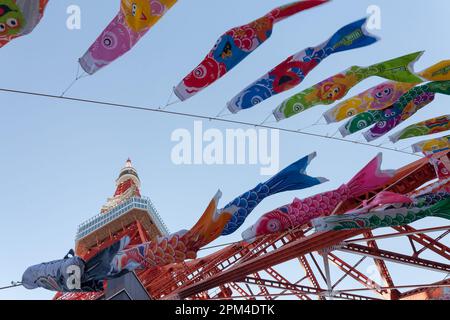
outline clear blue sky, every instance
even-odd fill
[[[219,187],[223,192],[223,204],[267,178],[259,176],[259,166],[176,166],[171,163],[170,153],[174,143],[170,141],[171,132],[178,128],[193,129],[192,119],[134,111],[109,109],[104,107],[0,93],[0,119],[1,215],[0,286],[21,278],[21,274],[27,266],[44,261],[62,258],[73,245],[77,225],[99,212],[101,206],[114,190],[114,180],[127,157],[131,157],[143,183],[142,193],[152,199],[171,231],[188,228],[194,223]],[[186,103],[174,105],[171,109],[215,116],[230,98],[244,87],[291,54],[307,47],[320,44],[342,26],[365,16],[367,7],[373,4],[381,6],[382,20],[381,41],[373,46],[332,56],[315,69],[299,87],[269,100],[252,111],[240,113],[235,119],[246,121],[262,121],[273,108],[285,98],[355,64],[368,65],[419,50],[427,50],[415,69],[420,70],[449,57],[450,47],[448,40],[450,2],[441,0],[418,1],[398,0],[335,0],[328,4],[299,14],[277,25],[272,38],[250,57],[224,78]],[[97,74],[79,81],[68,95],[86,98],[158,107],[165,103],[173,86],[202,59],[223,31],[261,16],[274,7],[290,1],[286,0],[231,0],[224,2],[197,0],[180,0],[161,22],[128,54]],[[52,0],[41,23],[31,35],[16,40],[0,50],[2,65],[0,87],[60,94],[74,77],[78,59],[118,11],[119,0]],[[334,188],[347,181],[379,151],[372,148],[286,133],[281,133],[281,165],[285,166],[305,155],[317,150],[318,156],[308,169],[310,174],[330,178],[330,183],[303,191],[291,192],[270,198],[262,203],[239,232],[217,242],[228,242],[240,239],[240,233],[266,211],[290,202],[294,196],[303,197]],[[447,113],[448,97],[438,96],[436,101],[404,125]],[[53,294],[43,290],[29,291],[19,288],[0,292],[0,298],[29,299],[49,299]],[[316,121],[325,108],[320,107],[283,123],[284,127],[295,129],[305,127]],[[66,9],[71,4],[80,5],[82,12],[82,30],[69,31],[65,26]],[[397,168],[417,158],[385,151],[384,168]],[[348,97],[378,83],[381,79],[370,79],[354,88]],[[317,133],[334,133],[337,126],[310,128]],[[223,130],[237,126],[211,122],[203,125]],[[396,265],[392,273],[405,281],[415,275],[399,272]],[[429,274],[429,281],[439,280],[442,275]],[[418,225],[425,226],[435,221],[429,220]]]

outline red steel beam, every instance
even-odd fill
[[[286,283],[264,279],[259,279],[247,277],[243,280],[239,282],[242,282],[252,284],[257,284],[278,289],[284,289],[288,290],[292,292],[296,292],[300,293],[320,296],[331,295],[336,298],[358,300],[380,300],[375,298],[371,297],[342,292],[337,291],[337,292],[330,293],[323,289],[318,289],[311,287],[301,285],[297,284]]]
[[[306,237],[298,239],[278,249],[267,254],[242,263],[200,282],[180,289],[171,294],[167,299],[184,299],[197,293],[211,289],[218,286],[223,283],[240,281],[248,275],[278,264],[288,261],[311,252],[330,247],[347,239],[362,233],[363,231],[360,230],[356,231],[351,231],[316,233]]]
[[[425,234],[409,234],[408,237],[412,240],[420,244],[430,250],[442,256],[448,260],[450,260],[450,248],[429,236]],[[404,232],[404,233],[416,231],[413,227],[405,225],[407,226],[392,227],[400,233]]]
[[[410,256],[394,252],[379,249],[375,249],[370,247],[354,244],[350,244],[337,249],[341,251],[357,254],[385,260],[412,266],[423,268],[435,271],[450,273],[450,265],[442,263]]]
[[[329,260],[334,264],[342,271],[347,275],[351,277],[366,287],[373,290],[378,294],[382,296],[388,292],[380,289],[381,285],[370,279],[359,271],[353,266],[350,265],[335,255],[329,252]]]

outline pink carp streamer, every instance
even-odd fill
[[[85,72],[91,75],[108,65],[125,54],[132,49],[146,33],[176,4],[177,0],[121,0],[121,4],[119,12],[86,52],[79,60],[79,64]]]
[[[323,193],[301,200],[296,198],[292,203],[279,208],[265,214],[252,226],[243,232],[242,237],[245,240],[250,241],[259,236],[282,232],[292,228],[298,227],[308,223],[313,219],[318,217],[331,215],[339,204],[347,200],[358,196],[384,185],[390,181],[396,171],[390,170],[381,170],[382,154],[380,153],[353,178],[347,183],[335,190]]]

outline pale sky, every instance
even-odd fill
[[[2,197],[1,221],[0,286],[8,285],[11,280],[20,280],[23,272],[29,265],[61,258],[74,246],[74,235],[78,224],[97,214],[107,198],[114,192],[114,182],[126,159],[130,156],[142,180],[142,194],[150,197],[172,232],[192,227],[219,187],[223,192],[222,205],[264,180],[257,165],[179,166],[172,163],[170,156],[174,143],[169,139],[175,129],[193,130],[194,120],[175,116],[109,108],[93,105],[0,93],[0,135],[2,179],[0,190]],[[331,56],[313,71],[300,86],[266,101],[255,109],[235,115],[231,119],[260,123],[283,99],[355,64],[365,66],[420,50],[427,50],[415,67],[420,70],[449,57],[450,47],[448,40],[450,2],[441,0],[334,0],[329,4],[301,13],[276,25],[272,38],[225,77],[187,102],[172,106],[170,110],[214,116],[239,91],[290,55],[308,47],[320,44],[341,27],[365,16],[369,5],[377,5],[381,8],[382,30],[375,32],[383,39],[375,45]],[[68,92],[70,96],[155,107],[165,104],[173,87],[200,62],[221,34],[229,28],[246,23],[289,1],[285,0],[230,0],[226,2],[194,0],[180,0],[155,28],[149,32],[131,52],[96,74],[81,80]],[[31,35],[16,40],[0,50],[0,58],[3,62],[0,87],[60,94],[74,78],[78,59],[119,10],[119,0],[52,0],[41,23]],[[218,239],[216,244],[240,240],[240,233],[267,211],[290,202],[295,197],[301,198],[336,188],[347,181],[380,151],[374,148],[287,133],[280,133],[280,162],[283,167],[316,150],[318,155],[308,169],[310,175],[327,177],[331,182],[310,189],[278,195],[264,201],[235,235]],[[436,101],[398,128],[449,112],[445,107],[450,98],[439,95]],[[328,107],[322,106],[279,124],[285,128],[298,129],[312,124]],[[50,299],[54,294],[43,290],[28,291],[22,288],[0,291],[0,299]],[[65,25],[67,7],[73,4],[81,6],[82,30],[68,30]],[[398,168],[418,158],[387,151],[384,155],[384,168]],[[353,89],[348,98],[382,81],[376,77],[365,81]],[[397,279],[406,283],[415,274],[390,264]],[[340,124],[307,129],[313,133],[333,134]],[[240,126],[206,121],[202,126],[222,130]],[[430,272],[423,281],[439,281],[444,275]],[[404,244],[392,241],[386,249],[397,250]],[[441,223],[431,219],[417,225],[426,226]],[[398,146],[405,147],[421,139],[413,139]],[[295,270],[285,269],[286,274],[301,274]]]

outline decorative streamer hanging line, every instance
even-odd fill
[[[77,67],[77,71],[74,79],[63,92],[62,91],[61,97],[64,97],[69,90],[75,85],[77,81],[88,76],[89,75],[85,72],[83,71],[80,75],[80,66],[78,63]]]
[[[339,129],[343,137],[350,135],[367,128],[374,127],[363,134],[366,140],[370,142],[384,135],[403,122],[408,119],[418,111],[435,100],[435,94],[439,93],[446,95],[450,95],[450,81],[435,81],[411,89],[398,100],[392,107],[381,110],[370,110],[357,115],[345,124]]]
[[[349,90],[362,81],[372,76],[376,76],[395,81],[410,83],[419,83],[423,81],[419,76],[414,73],[413,68],[414,63],[425,53],[421,51],[367,67],[354,66],[317,84],[316,85],[297,94],[286,100],[277,107],[273,112],[275,118],[279,121],[292,117],[300,113],[319,105],[329,105],[343,98],[349,91]]]
[[[11,281],[13,282],[10,283],[12,284],[7,286],[1,287],[0,286],[0,290],[4,290],[18,287],[23,286],[22,283],[18,282]]]
[[[381,110],[391,106],[403,95],[419,83],[405,83],[392,81],[388,81],[367,90],[358,95],[338,104],[323,114],[324,117],[328,123],[332,123],[339,122],[345,119],[350,118],[366,111],[375,110]],[[450,80],[450,60],[444,60],[419,73],[419,76],[429,81],[443,81]]]
[[[44,14],[45,9],[48,3],[48,0],[0,0],[0,48],[2,47],[14,39],[31,33],[37,25],[38,25]]]
[[[396,143],[401,140],[422,136],[434,134],[450,130],[450,114],[430,119],[411,125],[399,132],[389,137],[391,142]]]
[[[91,75],[114,61],[132,49],[137,43],[175,4],[178,0],[121,0],[120,11],[116,16],[90,47],[84,55],[79,59],[79,63],[85,72]]]
[[[161,109],[160,107],[156,108],[145,107],[134,105],[117,103],[97,100],[79,98],[75,97],[61,96],[37,92],[0,88],[0,92],[10,93],[33,96],[52,99],[58,99],[68,101],[79,102],[87,104],[101,105],[107,107],[144,111],[170,115],[213,121],[260,128],[267,129],[278,130],[282,132],[291,133],[313,137],[326,139],[375,148],[382,150],[390,151],[417,157],[423,157],[414,153],[404,151],[394,148],[382,147],[366,143],[356,141],[348,140],[341,138],[296,130],[273,126],[248,122],[227,119],[183,112],[179,112]]]
[[[231,29],[221,36],[217,41],[214,47],[207,55],[203,61],[193,70],[174,88],[174,92],[181,101],[185,101],[217,81],[241,62],[271,37],[273,30],[275,24],[300,12],[323,4],[330,0],[306,0],[304,1],[298,1],[276,8],[264,16],[248,24]]]
[[[240,92],[226,104],[228,109],[231,113],[238,113],[239,111],[252,108],[270,97],[291,89],[300,84],[312,70],[320,64],[324,59],[333,54],[363,47],[376,43],[379,39],[369,33],[366,27],[367,19],[365,18],[345,26],[337,31],[330,39],[316,47],[310,47],[289,57],[277,66]]]

